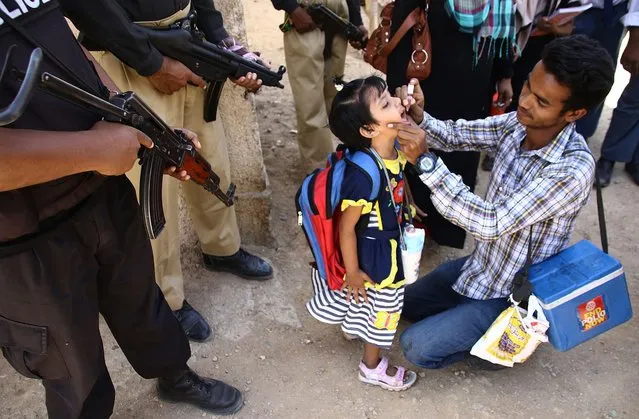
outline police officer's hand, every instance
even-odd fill
[[[241,87],[244,87],[247,91],[251,92],[255,92],[261,88],[262,84],[262,80],[257,78],[257,74],[249,72],[246,76],[243,76],[237,79],[232,79],[232,82]]]
[[[362,34],[362,38],[364,42],[356,41],[353,40],[349,41],[350,45],[354,48],[359,50],[365,48],[366,46],[365,42],[368,40],[368,32],[367,28],[363,25],[361,25],[357,28],[359,29],[361,34]]]
[[[174,166],[170,166],[165,169],[164,173],[182,181],[188,181],[190,178],[186,170],[179,170]],[[201,144],[196,134],[193,132],[184,128],[178,128],[177,130],[181,131],[193,144],[197,150],[201,150]]]
[[[297,7],[290,15],[293,25],[298,33],[304,33],[309,32],[317,28],[316,24],[306,10],[302,7]]]
[[[625,70],[629,72],[631,76],[635,76],[639,75],[639,28],[634,27],[629,29],[629,34],[630,32],[628,43],[621,57],[620,62]]]
[[[219,43],[217,45],[247,60],[254,62],[263,66],[270,69],[271,65],[270,61],[262,57],[260,51],[251,51],[247,50],[244,46],[233,37],[229,36]]]
[[[164,57],[161,68],[154,74],[148,77],[150,81],[156,89],[165,94],[171,94],[185,86],[189,83],[203,88],[206,86],[206,82],[200,77],[194,73],[182,63],[167,57]]]
[[[139,150],[141,145],[148,148],[153,148],[153,143],[146,135],[134,128],[122,124],[99,121],[91,128],[96,137],[96,144],[100,144],[100,152],[95,156],[96,160],[94,170],[104,175],[120,175],[129,171],[133,166],[137,159]]]
[[[270,69],[272,64],[271,61],[262,56],[262,54],[258,51],[254,51],[252,52],[251,52],[249,57],[246,58],[248,59],[257,62],[257,63],[262,65],[268,69]]]

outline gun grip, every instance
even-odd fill
[[[140,181],[140,204],[142,208],[145,228],[149,238],[156,239],[163,229],[166,221],[164,216],[162,202],[162,185],[165,163],[161,156],[154,152],[146,151],[147,154],[142,162]]]
[[[216,81],[210,82],[208,86],[207,86],[204,104],[203,117],[206,122],[210,122],[216,120],[216,115],[220,97],[225,81],[225,80],[221,81]]]

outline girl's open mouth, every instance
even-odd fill
[[[402,120],[402,122],[408,123],[409,121],[407,113],[405,109],[403,109],[401,114]]]

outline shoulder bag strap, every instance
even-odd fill
[[[513,290],[512,299],[517,302],[527,299],[532,294],[532,285],[529,280],[529,269],[532,263],[532,227],[531,225],[530,230],[527,260],[525,265],[521,272],[517,274],[513,283]],[[602,189],[600,185],[598,173],[595,168],[595,183],[597,199],[597,203],[598,217],[602,250],[608,255],[608,241],[603,200]]]
[[[387,58],[401,40],[412,27],[419,22],[419,17],[422,12],[422,8],[416,8],[410,13],[385,47],[380,51],[380,55]]]
[[[597,200],[598,217],[599,223],[601,241],[602,249],[608,255],[608,241],[603,200],[602,189],[600,185],[599,178],[598,174],[595,168],[595,181]]]

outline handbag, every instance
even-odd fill
[[[392,17],[394,2],[389,3],[382,9],[380,23],[378,27],[371,35],[364,51],[364,60],[378,70],[387,74],[388,57],[404,36],[412,29],[412,44],[413,50],[408,62],[406,75],[407,79],[415,78],[421,80],[427,79],[431,72],[431,39],[427,16],[429,1],[427,0],[425,8],[416,8],[408,15],[395,34],[390,39]]]

